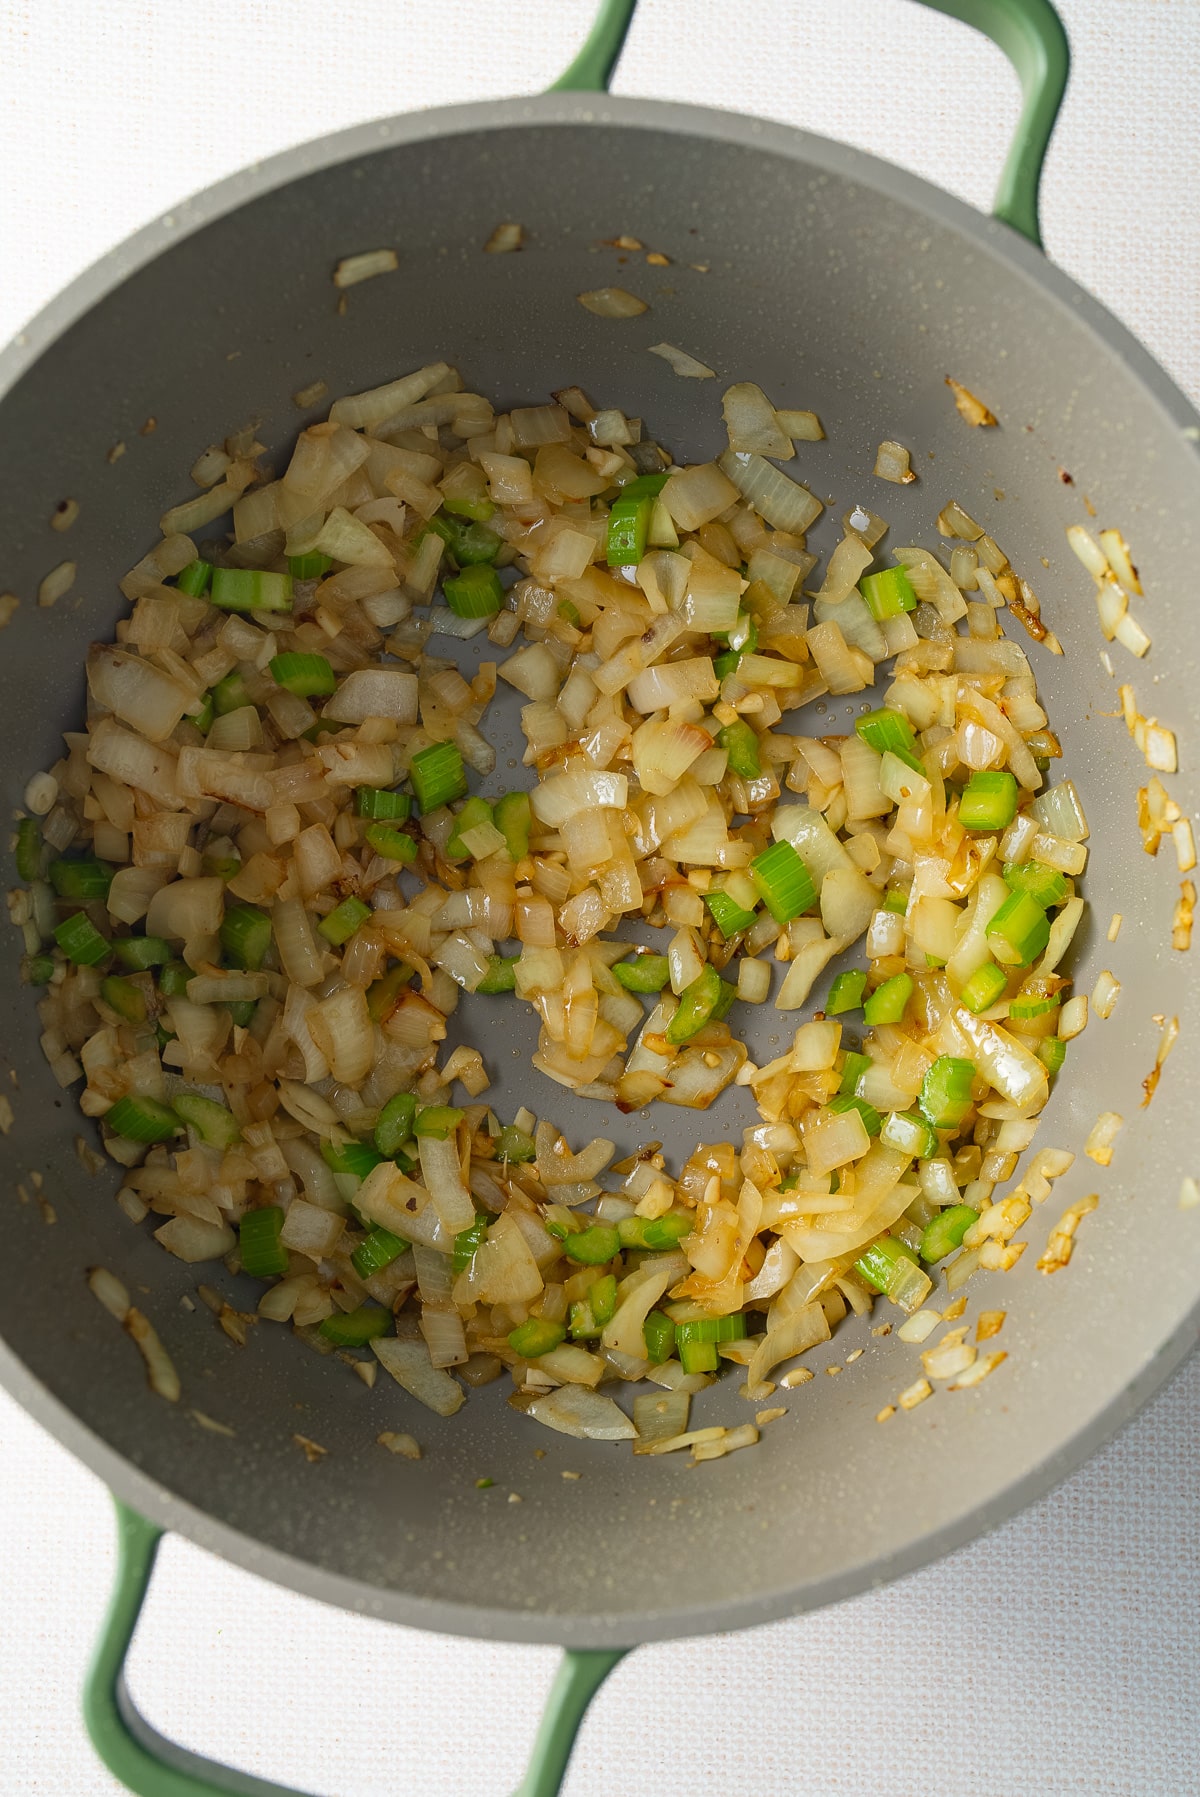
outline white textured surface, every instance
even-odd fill
[[[834,1611],[732,1638],[646,1649],[616,1671],[592,1710],[568,1782],[569,1797],[626,1797],[646,1789],[869,1793],[869,1797],[1125,1797],[1198,1792],[1193,1689],[1200,1579],[1200,1363],[1193,1362],[1140,1421],[1048,1501],[952,1561]],[[13,0],[0,12],[2,339],[96,255],[182,195],[297,140],[395,110],[546,86],[569,60],[590,16],[588,0],[374,0],[212,1],[60,0],[50,9]],[[369,1624],[277,1591],[173,1541],[166,1547],[131,1669],[137,1697],[162,1728],[196,1748],[328,1797],[381,1797],[400,1789],[499,1797],[514,1785],[556,1657],[548,1650],[459,1642]],[[857,142],[985,205],[1016,108],[1016,84],[998,52],[964,28],[899,0],[843,0],[824,8],[788,0],[644,0],[616,87],[759,113]],[[1075,52],[1075,80],[1048,166],[1042,218],[1049,253],[1129,324],[1195,399],[1200,400],[1197,84],[1200,80],[1200,8],[1186,0],[1060,0]],[[77,1717],[77,1687],[108,1586],[111,1524],[103,1489],[6,1399],[0,1397],[0,1787],[35,1797],[109,1797],[118,1789],[92,1758]]]

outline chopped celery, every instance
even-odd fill
[[[465,619],[484,618],[497,613],[503,605],[504,591],[495,568],[480,563],[467,566],[458,576],[443,578],[443,591],[449,608],[455,615]]]
[[[659,1218],[647,1218],[636,1215],[620,1219],[617,1226],[621,1247],[660,1251],[673,1249],[693,1228],[693,1218],[686,1213],[670,1212]]]
[[[410,766],[410,777],[420,810],[426,814],[465,795],[467,790],[466,775],[460,751],[453,742],[437,742],[413,754]]]
[[[863,1003],[867,977],[865,970],[855,969],[839,973],[832,982],[824,1007],[826,1016],[835,1016],[859,1009]]]
[[[994,962],[989,961],[975,971],[964,984],[961,995],[961,1003],[972,1012],[978,1014],[997,1002],[1006,990],[1008,978]]]
[[[80,859],[59,858],[51,861],[48,872],[56,894],[61,898],[84,903],[107,898],[115,870],[106,863],[92,858]]]
[[[504,543],[504,539],[480,520],[462,518],[454,514],[451,501],[447,501],[445,510],[429,520],[424,529],[441,537],[455,563],[461,568],[494,563]]]
[[[287,652],[274,656],[269,664],[271,674],[277,685],[295,695],[303,698],[332,695],[336,689],[337,681],[333,668],[325,657],[314,653]]]
[[[455,1235],[452,1253],[452,1271],[456,1276],[466,1270],[479,1248],[483,1245],[491,1218],[488,1214],[477,1212],[474,1223]]]
[[[709,1022],[723,1013],[721,1009],[723,1003],[726,1010],[736,992],[735,988],[727,987],[714,967],[706,965],[700,975],[686,987],[679,997],[679,1004],[667,1027],[666,1040],[673,1044],[680,1044],[688,1040]],[[727,991],[730,995],[729,1001],[724,998]]]
[[[869,1246],[855,1262],[855,1269],[863,1280],[877,1292],[887,1294],[896,1278],[897,1264],[901,1259],[919,1265],[917,1254],[902,1241],[892,1236],[884,1236]]]
[[[530,1318],[527,1322],[512,1330],[508,1336],[508,1341],[514,1352],[527,1359],[540,1357],[561,1344],[565,1340],[566,1330],[562,1324],[541,1318]]]
[[[963,1058],[942,1054],[929,1068],[924,1077],[918,1103],[921,1113],[934,1129],[952,1129],[960,1125],[971,1106],[971,1090],[976,1071],[973,1062]]]
[[[875,1136],[881,1133],[883,1119],[879,1111],[862,1097],[852,1094],[838,1094],[829,1101],[827,1109],[836,1114],[845,1113],[853,1110],[857,1111],[869,1136]]]
[[[321,1144],[321,1154],[327,1165],[334,1173],[347,1175],[363,1180],[385,1158],[372,1146],[356,1140],[345,1142],[326,1141]]]
[[[914,981],[909,974],[899,973],[884,981],[867,999],[864,1005],[864,1019],[868,1026],[899,1023],[902,1019],[914,989]]]
[[[636,565],[645,555],[650,524],[654,508],[654,499],[651,495],[630,494],[626,489],[614,502],[609,513],[606,541],[606,559],[610,567]]]
[[[631,958],[614,964],[612,971],[620,984],[631,992],[654,993],[661,991],[668,982],[670,975],[668,957],[649,953],[639,953]]]
[[[213,571],[210,598],[212,604],[220,608],[238,611],[260,611],[280,612],[292,609],[292,575],[238,568],[217,568]]]
[[[923,1118],[912,1113],[891,1112],[883,1123],[880,1134],[882,1145],[918,1159],[928,1159],[936,1155],[938,1147],[937,1134]]]
[[[391,1333],[393,1328],[393,1314],[379,1305],[367,1304],[347,1313],[335,1313],[321,1322],[319,1332],[324,1338],[341,1347],[361,1347],[375,1339]]]
[[[958,818],[964,828],[980,831],[997,832],[1007,828],[1017,813],[1018,787],[1015,776],[1006,770],[980,770],[972,773],[960,799]]]
[[[496,1150],[499,1159],[515,1163],[524,1163],[536,1159],[536,1148],[533,1138],[525,1131],[512,1125],[502,1127],[496,1141]]]
[[[968,1205],[950,1205],[927,1224],[923,1232],[920,1251],[922,1259],[931,1264],[938,1262],[955,1248],[959,1247],[966,1232],[978,1219],[978,1213]]]
[[[23,881],[30,882],[41,877],[44,848],[40,823],[36,817],[22,817],[17,824],[16,863],[18,875]]]
[[[213,564],[197,558],[183,568],[176,577],[177,590],[189,596],[202,597],[207,593],[213,574]]]
[[[806,911],[817,901],[817,890],[805,864],[790,842],[779,841],[752,859],[749,865],[750,877],[775,921],[781,924],[786,924]]]
[[[746,779],[758,779],[762,771],[758,736],[751,726],[739,719],[733,723],[722,727],[717,733],[716,743],[727,752],[729,769]]]
[[[287,1273],[289,1262],[288,1250],[281,1244],[280,1235],[285,1213],[280,1206],[268,1206],[246,1212],[239,1224],[239,1246],[243,1270],[254,1277],[278,1277]]]
[[[462,836],[481,824],[494,824],[492,806],[480,796],[470,796],[464,801],[456,819],[454,831],[447,843],[445,853],[449,859],[468,859],[471,851],[462,843]]]
[[[1050,924],[1045,911],[1035,898],[1025,891],[1012,891],[1002,903],[986,925],[985,934],[990,949],[996,960],[1007,966],[1019,967],[1029,965],[1043,952],[1049,940]]]
[[[855,720],[855,729],[860,738],[880,754],[890,752],[915,771],[924,772],[912,728],[906,716],[897,710],[885,707],[874,710]]]
[[[250,971],[260,970],[272,940],[272,926],[270,916],[251,905],[238,905],[226,912],[220,927],[221,946],[233,964]]]
[[[164,965],[171,960],[171,946],[164,939],[150,936],[133,936],[115,940],[112,945],[119,961],[132,971],[145,971],[157,966]]]
[[[218,716],[223,716],[252,704],[249,692],[242,675],[235,670],[231,672],[218,681],[211,690],[210,697],[214,712]]]
[[[233,1114],[226,1106],[197,1094],[179,1093],[172,1100],[172,1107],[179,1118],[194,1131],[206,1145],[228,1151],[241,1140],[241,1131]]]
[[[332,946],[340,946],[347,942],[371,915],[371,907],[361,899],[352,896],[345,899],[322,919],[318,925],[318,931]]]
[[[569,1258],[585,1265],[602,1265],[613,1259],[620,1250],[619,1232],[614,1225],[594,1224],[581,1231],[570,1235],[564,1243],[564,1250]]]
[[[312,551],[307,553],[288,557],[288,571],[293,578],[304,580],[319,578],[328,572],[332,565],[332,559],[320,551]]]
[[[661,1310],[651,1310],[646,1318],[643,1327],[643,1334],[646,1346],[646,1358],[656,1365],[664,1364],[674,1353],[676,1329],[674,1323]]]
[[[411,1092],[398,1092],[387,1101],[379,1112],[374,1132],[375,1145],[381,1155],[391,1158],[411,1136],[417,1108],[417,1100]]]
[[[1012,890],[1026,892],[1045,908],[1054,907],[1064,902],[1068,895],[1069,889],[1067,878],[1059,871],[1032,861],[1020,864],[1006,863],[1003,868],[1003,877]]]
[[[857,1051],[847,1050],[844,1057],[839,1088],[839,1095],[855,1094],[859,1082],[871,1066],[870,1057]]]
[[[84,912],[80,911],[58,925],[53,932],[57,943],[69,960],[80,966],[94,965],[105,958],[110,951],[110,944],[96,929]]]
[[[101,982],[100,995],[104,1002],[126,1022],[140,1024],[145,1022],[147,1015],[146,998],[140,987],[127,979],[110,975]]]
[[[510,857],[515,863],[525,859],[529,853],[529,840],[532,823],[532,808],[528,791],[515,791],[504,794],[496,803],[494,810],[494,824],[505,838]]]
[[[373,823],[368,825],[364,833],[366,843],[380,858],[403,864],[409,864],[417,859],[419,852],[418,842],[404,831],[392,827],[385,823]]]
[[[918,601],[905,567],[897,566],[864,576],[859,583],[859,590],[873,618],[880,621],[913,611]]]
[[[413,977],[413,967],[399,961],[386,975],[372,983],[367,992],[368,1011],[373,1022],[382,1023],[390,1016],[400,1002],[401,996]]]
[[[455,1131],[464,1118],[464,1111],[450,1106],[425,1106],[417,1114],[413,1128],[415,1137],[445,1140]]]
[[[385,1269],[408,1249],[409,1243],[404,1239],[381,1227],[374,1227],[351,1256],[352,1265],[360,1278],[364,1280]]]
[[[747,909],[722,887],[715,886],[702,895],[704,904],[726,940],[751,927],[755,921],[756,913]]]
[[[479,985],[475,988],[476,992],[488,995],[494,995],[515,990],[515,969],[521,956],[504,957],[494,953],[489,958],[488,969]]]
[[[355,794],[356,813],[359,817],[375,821],[395,822],[408,820],[411,813],[411,795],[383,788],[358,787]]]
[[[116,1134],[130,1140],[148,1144],[167,1140],[179,1131],[179,1120],[171,1108],[149,1097],[129,1095],[118,1099],[104,1115],[104,1122]]]
[[[682,1345],[689,1343],[719,1343],[745,1339],[748,1331],[745,1313],[737,1312],[732,1314],[716,1317],[707,1317],[681,1322],[676,1325],[676,1339]]]

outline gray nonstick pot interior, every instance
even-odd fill
[[[1189,719],[1198,685],[1193,591],[1200,490],[1187,405],[1126,334],[1013,234],[895,170],[808,136],[720,114],[586,96],[557,95],[394,121],[296,152],[205,197],[86,277],[9,354],[0,509],[0,582],[23,600],[0,642],[2,768],[9,811],[82,709],[82,657],[122,612],[115,579],[144,552],[200,449],[250,419],[280,456],[304,419],[289,396],[320,376],[336,395],[444,356],[500,405],[535,403],[568,383],[635,414],[682,459],[702,460],[723,445],[719,394],[731,379],[758,380],[779,404],[817,409],[829,441],[802,447],[794,469],[834,506],[812,535],[827,550],[845,504],[862,498],[893,521],[892,542],[935,542],[934,515],[955,496],[992,530],[1037,592],[1066,655],[1031,654],[1092,824],[1088,930],[1074,961],[1080,991],[1107,965],[1124,983],[1115,1015],[1076,1041],[1037,1140],[1077,1151],[1099,1109],[1127,1116],[1110,1170],[1081,1159],[1024,1232],[1032,1246],[1015,1275],[972,1282],[971,1299],[1007,1308],[1007,1365],[974,1392],[946,1394],[881,1426],[874,1415],[920,1372],[914,1349],[850,1322],[808,1360],[818,1374],[753,1451],[701,1468],[556,1436],[510,1411],[496,1385],[444,1423],[382,1379],[374,1391],[266,1323],[238,1350],[185,1295],[204,1277],[249,1311],[259,1288],[174,1261],[115,1207],[116,1172],[88,1177],[72,1148],[81,1123],[41,1061],[33,1000],[17,987],[18,936],[0,938],[9,997],[5,1045],[17,1122],[2,1144],[8,1274],[0,1294],[5,1383],[135,1506],[234,1559],[330,1600],[442,1629],[599,1646],[756,1622],[861,1589],[973,1535],[1061,1476],[1158,1384],[1194,1339],[1200,1233],[1176,1203],[1190,1157],[1199,1034],[1190,958],[1169,948],[1178,880],[1169,843],[1152,862],[1135,831],[1135,790],[1145,777],[1103,668],[1090,580],[1065,548],[1064,525],[1087,520],[1083,496],[1130,537],[1148,592],[1140,613],[1155,642],[1144,664],[1111,651],[1144,706],[1179,731],[1182,772],[1171,789],[1189,814],[1197,803]],[[753,1114],[746,1094],[727,1093],[707,1116],[661,1108],[630,1118],[569,1097],[528,1068],[533,1026],[516,1003],[474,1000],[456,1020],[486,1053],[502,1117],[524,1101],[581,1140],[608,1133],[624,1148],[661,1138],[676,1165],[697,1141],[735,1138]],[[155,1323],[181,1373],[185,1399],[172,1408],[148,1393],[139,1356],[84,1287],[85,1266],[117,1271]],[[1102,1195],[1067,1271],[1045,1279],[1032,1264],[1063,1204],[1093,1189]],[[354,289],[339,316],[330,270],[345,253],[397,246],[399,271]],[[632,288],[652,309],[632,322],[595,319],[573,296],[611,281]],[[1137,1107],[1159,1034],[1154,1014],[1178,1014],[1183,1031],[1152,1108]],[[869,474],[883,436],[910,444],[919,482],[901,490]],[[743,1008],[752,1055],[765,1060],[801,1019]],[[718,382],[679,381],[646,347],[665,338],[714,366]],[[969,430],[942,381],[950,373],[990,401],[1002,428]],[[50,611],[35,606],[36,582],[67,552],[80,564],[76,589]],[[733,1378],[696,1403],[697,1421],[747,1419]],[[484,256],[481,246],[503,218],[519,218],[529,242],[519,255]],[[426,1450],[415,1465],[374,1445],[383,1428],[412,1429]],[[513,708],[499,733],[498,791],[521,758]],[[670,256],[664,269],[600,245],[622,232]],[[82,507],[67,545],[46,523],[66,495]],[[58,1219],[47,1227],[29,1179],[37,1169]],[[291,1438],[298,1431],[329,1450],[310,1467]],[[819,728],[842,729],[853,712],[832,700]],[[206,1431],[193,1409],[232,1427],[232,1438]],[[1115,910],[1126,919],[1115,946],[1105,932]]]

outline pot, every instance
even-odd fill
[[[829,493],[873,495],[901,540],[929,541],[934,514],[956,496],[1031,570],[1064,656],[1033,649],[1037,676],[1092,822],[1088,925],[1073,956],[1079,991],[1107,966],[1123,981],[1117,1013],[1076,1040],[1038,1138],[1078,1153],[1099,1110],[1126,1117],[1111,1169],[1081,1158],[1028,1230],[1032,1248],[1015,1272],[971,1287],[1009,1312],[999,1375],[879,1427],[874,1417],[916,1373],[911,1350],[894,1338],[870,1344],[854,1379],[819,1379],[757,1446],[682,1481],[672,1457],[630,1463],[606,1443],[572,1442],[570,1463],[586,1475],[565,1508],[555,1455],[534,1464],[531,1447],[555,1444],[488,1389],[451,1421],[418,1413],[396,1392],[347,1391],[346,1369],[265,1328],[236,1352],[203,1311],[180,1306],[197,1281],[114,1206],[112,1176],[88,1177],[72,1145],[80,1127],[43,1061],[13,933],[0,946],[13,1004],[6,1044],[17,1117],[0,1150],[10,1186],[41,1170],[59,1217],[47,1230],[33,1204],[9,1209],[9,1262],[24,1271],[0,1296],[0,1375],[9,1391],[114,1490],[123,1546],[118,1592],[87,1691],[88,1726],[109,1768],[144,1797],[276,1789],[203,1764],[153,1735],[132,1709],[120,1673],[161,1530],[174,1529],[229,1560],[322,1600],[413,1626],[569,1648],[524,1788],[527,1797],[556,1791],[589,1694],[622,1652],[643,1641],[742,1627],[834,1602],[921,1565],[996,1525],[1071,1471],[1161,1385],[1197,1338],[1200,1246],[1179,1228],[1176,1199],[1192,1146],[1181,1099],[1200,1072],[1197,989],[1169,938],[1179,876],[1141,851],[1134,794],[1146,778],[1101,662],[1090,580],[1065,548],[1064,527],[1085,520],[1082,496],[1134,538],[1154,644],[1146,664],[1118,663],[1181,741],[1173,795],[1189,816],[1200,804],[1188,730],[1198,675],[1190,590],[1200,552],[1199,424],[1187,401],[1124,329],[1043,257],[1037,239],[1037,178],[1066,78],[1066,40],[1048,0],[959,0],[939,7],[993,35],[1019,68],[1026,104],[993,219],[885,163],[814,136],[722,112],[604,96],[634,0],[608,0],[583,55],[549,95],[396,117],[297,148],[190,200],[98,263],[42,313],[0,359],[0,419],[10,463],[0,499],[5,585],[28,596],[63,549],[43,524],[65,493],[81,501],[71,541],[81,599],[21,606],[4,637],[1,767],[11,815],[31,772],[57,758],[61,729],[82,714],[84,652],[123,612],[114,579],[139,558],[198,449],[252,418],[274,453],[317,413],[298,414],[290,396],[320,375],[333,393],[364,388],[443,355],[502,404],[534,403],[570,383],[647,418],[664,442],[697,461],[724,443],[711,387],[678,379],[645,349],[665,337],[733,379],[750,378],[819,411],[829,437],[797,466]],[[501,1047],[469,1005],[463,1023],[491,1059],[510,1058],[496,1102],[544,1107],[574,1143],[605,1130],[625,1153],[653,1134],[676,1165],[700,1139],[724,1140],[753,1119],[747,1094],[732,1088],[705,1122],[686,1112],[621,1119],[549,1087],[529,1070],[533,1026],[507,1013]],[[83,1269],[101,1264],[137,1288],[183,1379],[184,1402],[168,1407],[147,1392],[137,1355],[83,1288]],[[1047,1280],[1032,1264],[1063,1202],[1100,1192],[1069,1275]],[[329,272],[348,252],[398,245],[399,271],[354,289],[341,316]],[[596,320],[574,298],[603,277],[636,287],[652,309],[633,321]],[[919,483],[879,494],[869,474],[881,437],[918,445]],[[666,251],[672,268],[617,271],[594,246],[625,232]],[[426,1455],[405,1474],[369,1444],[390,1425],[418,1428]],[[1001,428],[970,430],[947,395],[947,373],[991,400]],[[1165,1014],[1182,1031],[1153,1105],[1138,1108]],[[481,246],[514,209],[529,238],[523,254],[483,256]],[[478,1505],[473,1481],[484,1464],[498,1485],[520,1485],[524,1506]],[[729,1384],[706,1394],[702,1421],[744,1421],[745,1405]],[[105,452],[154,416],[152,444],[113,466]],[[515,707],[491,727],[501,757],[519,757]],[[308,1469],[291,1440],[297,1417],[328,1458]],[[774,1053],[766,1011],[746,1031],[756,1060]],[[226,1276],[220,1286],[237,1308],[253,1309],[258,1287]],[[189,1406],[199,1393],[232,1437],[200,1429]],[[826,516],[814,546],[831,547],[837,522]]]

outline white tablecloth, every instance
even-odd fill
[[[1200,1792],[1192,1689],[1200,1635],[1200,1363],[1193,1362],[1125,1436],[1037,1508],[946,1563],[832,1611],[739,1636],[656,1647],[625,1661],[603,1690],[584,1729],[568,1783],[569,1797],[626,1797],[649,1790],[869,1793],[871,1797],[1126,1797]],[[389,111],[544,87],[565,66],[587,27],[589,0],[335,0],[206,0],[59,0],[50,8],[14,0],[0,12],[0,145],[1,339],[98,253],[183,195],[291,142]],[[498,1797],[514,1785],[556,1657],[550,1650],[460,1642],[367,1623],[288,1595],[173,1541],[167,1545],[131,1666],[136,1696],[160,1727],[199,1750],[329,1797],[380,1797],[401,1790]],[[644,0],[616,88],[756,112],[862,144],[985,206],[1016,109],[1016,82],[998,52],[963,27],[900,0],[843,0],[824,8],[788,0]],[[1077,72],[1048,165],[1043,212],[1047,251],[1130,325],[1191,395],[1199,400],[1200,138],[1200,8],[1183,0],[1061,0]],[[77,1687],[109,1583],[112,1527],[104,1489],[6,1399],[0,1397],[0,1787],[34,1797],[111,1797],[118,1788],[93,1759],[78,1717]]]

